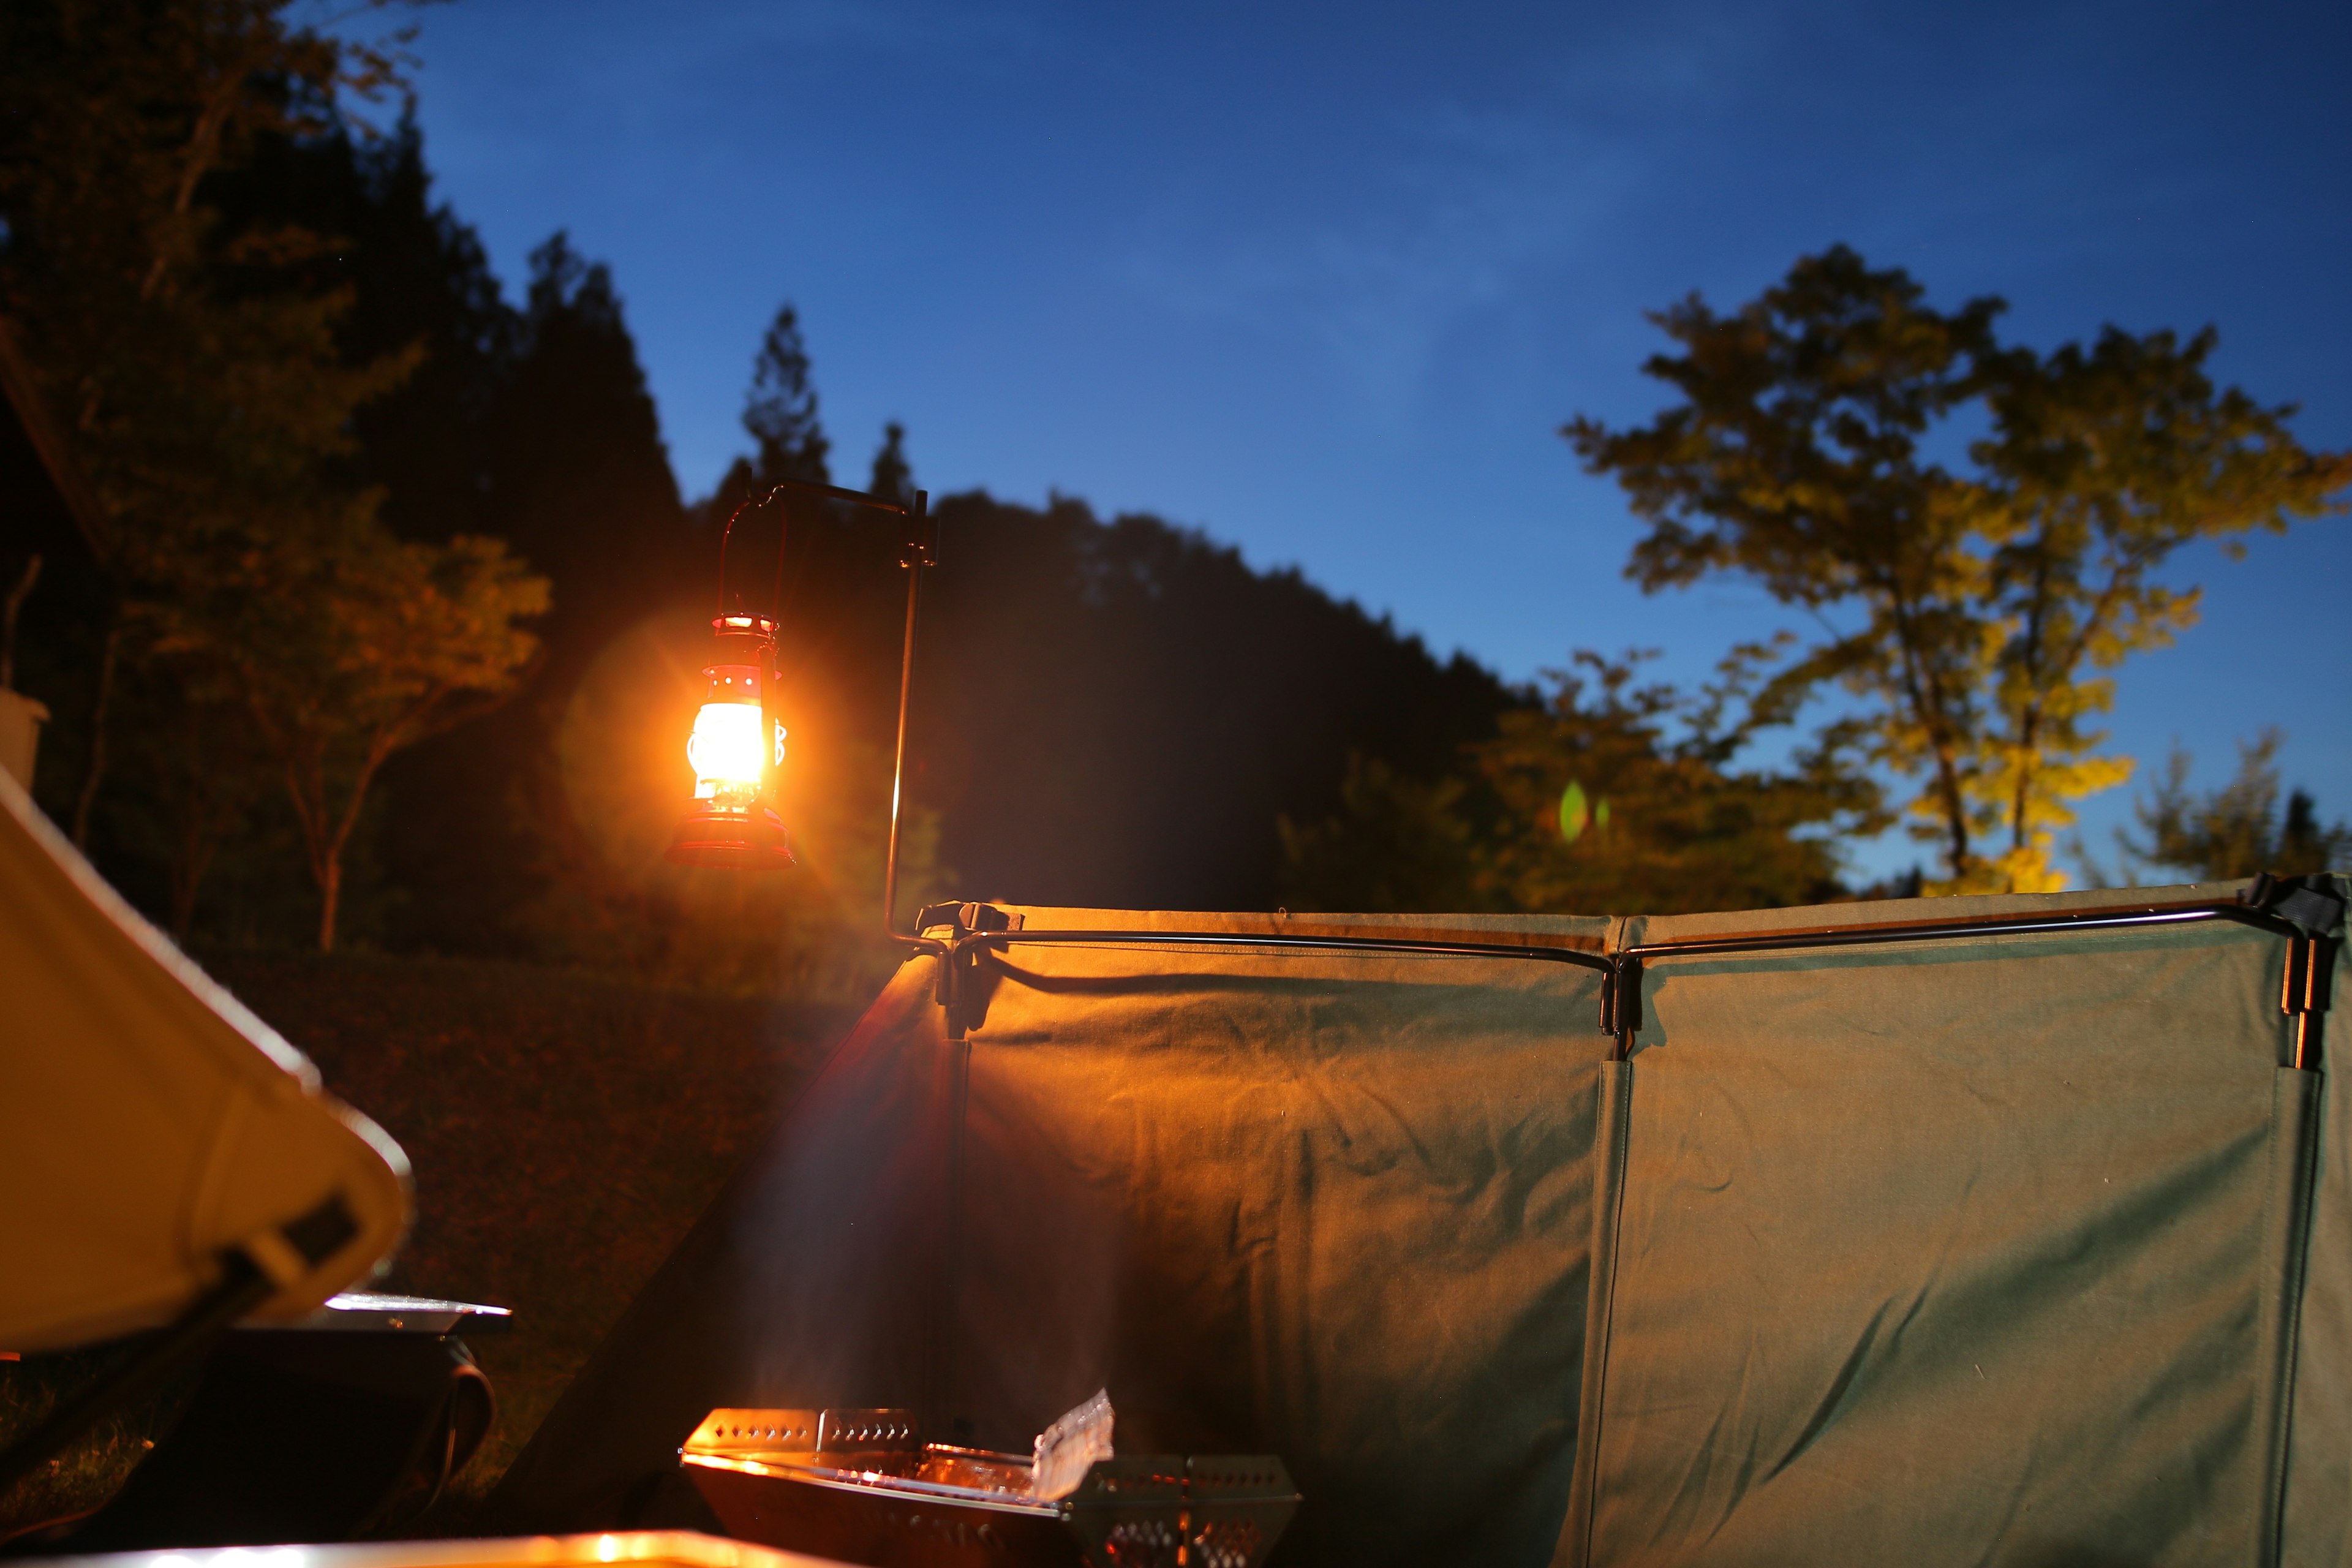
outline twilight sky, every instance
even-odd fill
[[[1583,476],[1556,426],[1577,411],[1636,421],[1664,401],[1637,366],[1662,341],[1640,315],[1694,289],[1728,307],[1834,240],[1913,271],[1943,306],[1988,291],[2009,299],[2008,333],[2044,348],[2099,329],[2220,326],[2217,374],[2266,403],[2300,402],[2306,445],[2352,446],[2352,11],[2339,0],[1913,5],[1664,0],[1645,4],[1081,4],[1075,0],[467,0],[424,13],[420,112],[440,194],[478,228],[513,291],[529,249],[558,226],[614,268],[683,488],[703,493],[743,443],[736,420],[759,332],[780,300],[799,305],[841,479],[858,483],[885,419],[905,420],[919,483],[1038,502],[1052,489],[1200,527],[1262,566],[1283,564],[1519,679],[1580,647],[1661,647],[1664,674],[1697,678],[1732,641],[1793,623],[1761,595],[1727,584],[1647,599],[1619,575],[1636,529],[1612,483]],[[2152,772],[2178,736],[2210,784],[2234,769],[2234,740],[2284,724],[2287,780],[2315,790],[2327,816],[2352,815],[2352,699],[2342,647],[2352,529],[2337,519],[2256,543],[2243,564],[2200,552],[2175,575],[2208,584],[2205,625],[2124,671],[2113,742]],[[2130,786],[2085,804],[2094,849],[2128,812]],[[1859,856],[1866,873],[1909,863],[1920,851],[1895,837]]]

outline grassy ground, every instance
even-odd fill
[[[195,1389],[196,1371],[191,1368],[172,1378],[166,1384],[99,1421],[64,1452],[48,1460],[0,1494],[0,1542],[33,1527],[84,1514],[113,1496],[153,1444],[152,1436],[173,1422]],[[58,1406],[120,1364],[124,1350],[119,1344],[0,1361],[0,1445],[9,1444],[38,1426]]]
[[[415,1171],[416,1225],[383,1288],[512,1307],[511,1328],[469,1341],[502,1405],[496,1429],[464,1479],[477,1496],[503,1471],[586,1357],[853,1016],[850,1011],[654,991],[580,973],[485,963],[299,954],[214,955],[206,967],[319,1065],[331,1090],[374,1119],[404,1146]]]
[[[331,1090],[382,1124],[406,1151],[415,1169],[416,1222],[382,1289],[505,1305],[516,1313],[507,1331],[467,1340],[499,1394],[499,1422],[441,1519],[454,1526],[512,1459],[589,1353],[856,1014],[854,1007],[788,1005],[653,990],[586,973],[494,963],[291,953],[225,952],[203,955],[207,969],[320,1065]]]

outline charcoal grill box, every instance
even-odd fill
[[[730,1533],[749,1540],[887,1568],[961,1568],[1019,1563],[1055,1568],[1257,1568],[1278,1539],[1300,1500],[1279,1459],[1270,1456],[1125,1456],[1097,1461],[1069,1497],[1048,1500],[1032,1491],[1030,1457],[922,1441],[912,1412],[890,1409],[721,1409],[711,1412],[679,1451],[681,1463]]]

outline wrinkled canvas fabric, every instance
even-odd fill
[[[567,1394],[499,1494],[507,1529],[686,1522],[698,1515],[674,1478],[676,1444],[714,1405],[913,1405],[948,1438],[1016,1450],[1070,1403],[1107,1387],[1122,1450],[1280,1453],[1308,1500],[1277,1559],[1291,1563],[2346,1563],[2352,1188],[2324,1077],[2286,1068],[2277,938],[2215,925],[1652,963],[1632,1059],[1612,1064],[1591,971],[1523,960],[1118,945],[1015,946],[980,965],[962,1041],[943,1028],[929,958],[909,963]],[[1314,929],[1612,947],[1703,933],[2112,905],[2113,893],[1637,920],[1324,917]],[[1018,910],[1028,929],[1297,931],[1276,917]]]
[[[2284,1295],[2304,1239],[2316,1076],[2286,1068],[2278,938],[2218,922],[2158,931],[1989,937],[1917,947],[1661,959],[1649,967],[1644,1026],[1612,1082],[1611,1254],[1591,1304],[1597,1388],[1582,1405],[1586,1475],[1562,1555],[1569,1563],[2221,1563],[2262,1561],[2275,1537],[2293,1304]],[[1635,942],[1680,934],[1656,921]]]

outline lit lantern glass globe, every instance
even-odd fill
[[[696,773],[696,797],[700,800],[750,798],[759,794],[765,769],[765,722],[757,667],[724,665],[706,668],[710,689],[696,718],[688,746],[688,757]]]
[[[794,863],[784,827],[772,805],[774,779],[784,760],[786,730],[767,706],[773,681],[773,622],[762,616],[721,616],[712,623],[718,644],[715,660],[704,669],[707,686],[686,750],[696,776],[694,803],[674,834],[667,858],[682,864],[740,868],[785,868]]]

